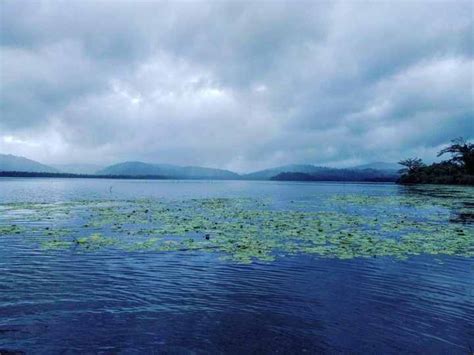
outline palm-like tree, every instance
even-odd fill
[[[400,170],[401,173],[406,173],[410,174],[415,173],[423,167],[425,166],[425,165],[420,158],[408,158],[397,163],[401,165],[406,167]]]
[[[453,164],[459,165],[466,169],[468,174],[474,174],[474,144],[467,142],[464,138],[460,137],[451,141],[452,144],[438,153],[438,157],[444,154],[448,153],[452,156],[450,160]]]

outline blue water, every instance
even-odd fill
[[[440,353],[468,354],[474,346],[474,262],[473,258],[421,255],[402,260],[387,257],[343,260],[303,255],[286,256],[267,263],[241,264],[198,252],[128,252],[112,249],[104,249],[89,254],[63,250],[45,251],[28,242],[25,235],[0,236],[0,351],[23,351],[27,353],[217,353]],[[392,184],[286,183],[272,182],[138,181],[62,179],[0,179],[0,203],[21,202],[58,202],[89,199],[180,199],[210,197],[253,197],[272,198],[280,201],[317,200],[336,194],[387,196],[416,193]]]

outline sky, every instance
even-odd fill
[[[20,155],[46,163],[91,163],[104,165],[128,160],[225,168],[242,172],[291,163],[303,163],[341,167],[377,161],[395,162],[403,158],[418,156],[429,162],[452,139],[459,136],[474,138],[474,6],[472,1],[184,1],[34,1],[0,0],[0,153]]]

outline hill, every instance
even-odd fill
[[[151,164],[137,161],[135,162],[127,162],[115,164],[98,171],[97,174],[102,175],[123,175],[132,176],[139,175],[143,176],[150,175],[156,175],[165,176],[170,178],[191,179],[239,179],[240,175],[227,170],[190,166],[185,167],[167,164]]]
[[[10,171],[36,173],[58,173],[65,177],[78,177],[86,175],[91,178],[98,176],[131,177],[137,177],[144,178],[148,177],[186,179],[235,180],[279,180],[302,181],[395,181],[399,176],[396,164],[386,163],[374,163],[363,165],[348,169],[342,169],[322,167],[306,164],[295,164],[276,167],[241,175],[228,170],[210,168],[195,166],[180,166],[169,164],[153,164],[137,161],[132,161],[115,164],[104,168],[97,171],[98,166],[90,164],[64,164],[53,167],[42,164],[26,158],[0,154],[0,171]]]
[[[0,154],[0,171],[6,171],[29,172],[38,172],[57,173],[58,170],[50,166],[45,165],[33,160],[22,157],[9,154]]]
[[[299,173],[312,174],[328,168],[324,168],[311,165],[299,164],[293,164],[291,165],[287,165],[258,171],[247,174],[242,175],[242,178],[250,180],[268,180],[276,176],[281,173]]]
[[[282,181],[349,181],[372,182],[395,182],[399,176],[395,173],[386,173],[388,172],[372,169],[363,169],[359,170],[355,169],[343,169],[323,168],[319,171],[311,174],[298,172],[283,172],[271,178],[271,180]]]

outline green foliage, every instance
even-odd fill
[[[458,165],[465,169],[468,174],[474,174],[474,144],[466,141],[464,138],[460,137],[451,141],[451,145],[444,149],[439,152],[437,156],[440,156],[447,153],[451,154],[451,158],[449,161],[454,164]]]
[[[420,158],[408,158],[410,159],[403,160],[399,162],[399,164],[406,167],[405,169],[401,169],[401,171],[400,172],[412,174],[417,173],[421,169],[426,166],[425,165]]]
[[[418,158],[404,160],[398,163],[407,168],[400,170],[403,174],[397,182],[407,184],[419,183],[442,184],[474,185],[474,144],[468,142],[462,138],[453,139],[451,145],[439,152],[438,157],[448,153],[452,155],[449,160],[427,166]]]

